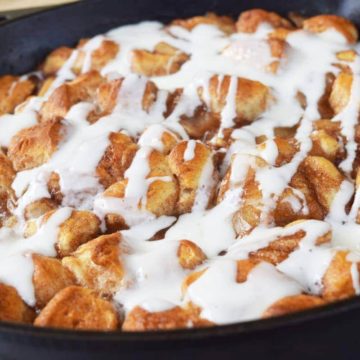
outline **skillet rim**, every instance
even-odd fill
[[[333,317],[340,316],[351,311],[360,309],[360,296],[355,297],[303,311],[286,315],[271,318],[254,320],[224,325],[218,325],[213,327],[170,330],[147,331],[135,332],[109,331],[91,331],[66,329],[46,327],[38,327],[28,324],[21,324],[6,322],[0,322],[0,333],[5,332],[11,335],[17,335],[36,336],[37,338],[59,340],[75,341],[84,340],[129,343],[139,342],[148,343],[161,342],[165,340],[180,341],[185,340],[189,341],[206,340],[213,338],[229,338],[232,336],[250,335],[263,332],[293,327],[314,321],[320,321]]]
[[[27,324],[0,321],[0,338],[2,334],[13,335],[35,336],[40,339],[65,340],[73,342],[84,340],[107,342],[132,343],[141,341],[143,343],[157,343],[165,340],[180,341],[184,340],[191,341],[208,340],[212,338],[229,338],[235,336],[242,336],[274,330],[292,327],[313,321],[324,320],[331,317],[340,316],[353,310],[360,309],[360,295],[354,297],[291,314],[264,319],[259,319],[223,325],[217,325],[213,327],[169,330],[147,331],[135,332],[109,331],[77,330],[46,327],[37,327],[33,325]],[[0,24],[0,28],[3,28],[14,23],[21,22],[29,18],[34,18],[51,13],[57,12],[57,10],[71,7],[75,8],[84,6],[85,2],[79,1],[58,6],[54,6],[43,10],[7,20]]]

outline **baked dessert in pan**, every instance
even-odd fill
[[[255,9],[241,13],[237,21],[212,13],[163,25],[154,21],[125,26],[80,42],[76,48],[61,47],[50,54],[36,72],[19,77],[8,75],[0,78],[0,197],[1,217],[0,240],[0,320],[63,328],[135,331],[211,326],[285,314],[306,309],[359,294],[359,193],[358,118],[360,93],[356,27],[346,19],[332,15],[320,15],[306,19],[293,15],[289,20],[267,11]]]

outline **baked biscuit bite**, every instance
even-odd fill
[[[344,178],[338,169],[329,161],[322,157],[312,156],[308,156],[301,165],[301,171],[303,171],[306,178],[310,183],[316,195],[318,201],[326,212],[330,210],[332,203],[336,194],[339,190]]]
[[[25,220],[29,220],[36,219],[54,210],[58,207],[57,203],[52,200],[52,199],[43,197],[45,198],[42,198],[34,201],[30,203],[25,206],[23,215],[24,215]]]
[[[235,30],[234,22],[232,18],[227,16],[219,16],[214,13],[209,12],[204,16],[197,16],[187,19],[177,19],[171,22],[169,26],[179,26],[184,28],[190,31],[194,29],[197,25],[210,25],[215,26],[225,33],[230,34],[234,32]]]
[[[35,92],[36,88],[36,83],[35,78],[29,77],[21,78],[16,76],[6,75],[1,77],[0,78],[0,115],[9,113],[13,113],[16,107],[27,99],[31,95]]]
[[[68,47],[62,46],[52,51],[46,58],[40,68],[46,77],[47,76],[55,75],[63,66],[70,57],[73,51],[72,49]]]
[[[257,31],[258,27],[263,24],[267,24],[274,28],[279,28],[292,29],[293,25],[286,19],[273,12],[269,12],[261,9],[254,9],[246,11],[241,13],[236,23],[236,30],[239,32],[249,33],[253,33]]]
[[[358,33],[356,28],[352,22],[340,16],[334,15],[327,15],[323,14],[306,19],[303,24],[304,29],[311,32],[316,33],[322,33],[328,30],[334,30],[342,35],[348,43],[355,43],[358,38]]]
[[[355,262],[348,260],[351,258],[348,251],[339,250],[335,254],[322,279],[323,287],[322,295],[325,301],[331,302],[355,296],[358,292],[359,286],[359,281],[353,274],[359,271],[360,267],[359,262]]]
[[[149,160],[150,171],[147,177],[149,183],[146,195],[146,209],[157,216],[166,215],[172,215],[176,213],[176,206],[179,195],[179,186],[177,181],[171,171],[170,165],[164,155],[163,155],[155,150],[150,153]]]
[[[125,78],[121,77],[102,83],[97,90],[95,100],[95,109],[89,113],[87,120],[92,124],[101,118],[114,112],[128,111],[129,108],[133,107],[138,109],[140,107],[144,112],[149,113],[155,104],[158,96],[158,89],[154,82],[150,81],[143,77],[131,75]],[[138,87],[144,89],[143,93],[136,88]],[[136,98],[130,93],[135,90]]]
[[[9,215],[10,217],[10,211],[9,207],[14,199],[14,194],[11,185],[15,177],[15,172],[11,162],[5,154],[0,150],[0,227]]]
[[[36,254],[33,254],[32,258],[34,266],[33,281],[37,308],[42,308],[62,289],[75,284],[75,280],[71,272],[61,265],[61,261],[57,259]]]
[[[85,287],[90,288],[103,295],[111,296],[121,286],[124,276],[125,271],[120,256],[122,255],[121,242],[121,235],[118,233],[108,235],[104,235],[90,241],[82,245],[74,252],[69,256],[63,258],[62,263],[65,268],[70,270],[74,275],[78,283]]]
[[[292,178],[290,182],[290,187],[287,187],[279,197],[274,214],[275,222],[279,225],[285,225],[290,222],[300,219],[323,219],[330,210],[335,197],[339,191],[344,178],[340,172],[330,161],[323,157],[319,156],[308,156],[299,167],[297,171]]]
[[[96,215],[88,211],[73,210],[68,218],[62,223],[59,226],[56,243],[55,247],[59,256],[63,257],[68,255],[74,251],[82,244],[83,244],[99,235],[100,231],[100,221]],[[25,231],[25,237],[33,236],[42,227],[48,222],[55,213],[54,211],[49,211],[38,220],[31,220],[26,224]]]
[[[164,155],[168,155],[181,139],[179,135],[173,131],[172,131],[163,125],[159,124],[155,124],[150,126],[144,131],[142,135],[139,139],[138,144],[141,146],[148,146],[153,148],[159,151]]]
[[[217,114],[221,114],[226,106],[234,106],[236,111],[235,114],[235,118],[227,118],[222,115],[222,127],[225,128],[238,127],[252,122],[257,119],[262,112],[264,112],[269,104],[271,98],[269,88],[260,82],[251,80],[244,78],[239,78],[227,76],[222,77],[218,75],[215,75],[210,78],[209,83],[210,107],[211,111]]]
[[[226,175],[221,182],[218,197],[218,202],[222,201],[226,195],[226,193],[231,193],[235,187],[242,190],[239,197],[242,201],[239,209],[234,214],[232,218],[234,229],[239,236],[244,236],[250,233],[254,228],[260,224],[264,205],[263,200],[263,196],[259,182],[256,179],[256,171],[267,166],[267,162],[260,157],[249,155],[236,154],[233,158]],[[265,222],[269,220],[264,219]]]
[[[71,66],[71,70],[77,75],[83,72],[94,70],[100,71],[106,64],[116,57],[120,49],[119,45],[113,41],[100,36],[93,39],[81,39],[76,49],[72,49],[64,46],[57,48],[48,55],[40,68],[43,73],[47,76],[55,75],[65,64],[69,60],[71,56],[74,56],[74,60]]]
[[[12,139],[8,149],[8,158],[12,161],[14,169],[17,171],[28,170],[39,166],[47,162],[58,148],[60,143],[65,138],[66,124],[59,118],[55,118],[44,123],[41,123],[29,128],[19,131]]]
[[[184,308],[177,306],[173,307],[168,310],[153,312],[147,310],[139,306],[130,311],[126,317],[122,326],[122,331],[143,331],[166,330],[196,327],[207,327],[215,325],[209,321],[200,317],[200,309],[196,306],[190,304]]]
[[[198,266],[202,264],[207,258],[201,248],[192,242],[188,240],[181,240],[178,248],[177,253],[179,263],[182,267],[184,269],[194,270]]]
[[[183,64],[189,59],[188,55],[180,50],[164,42],[160,42],[155,46],[154,51],[150,52],[151,51],[137,49],[133,50],[132,59],[132,71],[137,74],[149,77],[156,76],[164,76],[178,72]]]
[[[193,140],[181,142],[175,146],[169,155],[169,165],[172,172],[178,180],[179,184],[179,199],[176,205],[177,213],[184,213],[189,212],[194,208],[207,208],[212,202],[215,195],[215,190],[218,174],[214,162],[214,156],[212,152],[207,146],[200,142]]]
[[[32,323],[35,317],[35,312],[29,307],[25,303],[21,298],[14,287],[4,284],[0,283],[0,320],[3,321],[25,323]]]
[[[293,296],[285,297],[279,300],[273,304],[263,313],[262,317],[266,318],[280,316],[292,313],[314,308],[325,304],[324,300],[319,297],[308,295],[302,294]]]
[[[119,325],[119,321],[118,316],[114,307],[110,302],[102,299],[92,290],[76,286],[69,286],[57,293],[35,319],[34,326],[45,327],[63,328],[85,330],[101,330],[105,331],[116,330]]]
[[[312,148],[309,155],[319,156],[323,157],[332,162],[336,163],[343,159],[345,154],[344,151],[344,147],[342,143],[342,139],[334,134],[330,130],[329,132],[325,124],[324,128],[313,132],[311,136],[312,142]]]
[[[353,80],[353,75],[349,72],[343,71],[338,74],[335,80],[330,94],[329,101],[330,104],[336,115],[344,109],[348,103],[350,98],[351,89]]]
[[[78,54],[74,63],[72,67],[72,70],[76,75],[92,70],[100,71],[108,63],[116,57],[120,49],[119,45],[113,41],[100,36],[92,39],[82,39],[79,43],[77,47]]]
[[[117,225],[123,228],[130,224],[126,221],[127,215],[131,216],[131,212],[136,211],[140,216],[142,211],[158,216],[176,214],[179,189],[178,183],[172,172],[167,157],[160,152],[149,147],[142,147],[137,152],[130,166],[124,175],[124,178],[107,188],[103,195],[106,202],[114,198],[118,200],[115,209],[115,213],[107,213],[105,219],[108,227],[117,229]],[[146,171],[140,171],[139,167],[144,165],[146,164]],[[129,218],[129,222],[133,221]]]
[[[199,106],[194,112],[192,116],[181,115],[180,123],[190,138],[195,139],[204,140],[211,139],[219,128],[220,124],[220,119],[219,114],[214,113],[209,111],[206,106]]]
[[[105,151],[103,156],[97,166],[96,172],[100,182],[105,188],[107,188],[118,181],[124,178],[125,171],[128,169],[135,155],[138,148],[129,136],[121,133],[111,133],[109,136],[110,144]]]
[[[111,114],[115,107],[119,96],[119,92],[124,78],[121,78],[101,83],[96,92],[95,99],[95,109],[90,112],[87,117],[87,121],[90,123],[94,123],[104,116]]]
[[[98,72],[94,70],[78,76],[78,77],[71,81],[61,85],[54,90],[49,97],[43,104],[39,113],[41,122],[45,122],[57,117],[64,118],[72,106],[82,101],[89,101],[94,99],[97,89],[104,80]]]

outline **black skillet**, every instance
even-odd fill
[[[297,314],[268,320],[255,321],[206,329],[182,330],[177,331],[131,334],[121,333],[79,332],[36,328],[29,326],[0,323],[0,360],[15,359],[53,360],[74,359],[171,359],[237,359],[241,360],[268,359],[300,359],[304,360],[317,359],[360,359],[360,297]],[[147,20],[158,20],[166,22],[179,17],[187,17],[211,11],[236,17],[242,10],[257,7],[276,11],[283,14],[294,11],[309,15],[324,13],[333,13],[343,15],[360,24],[360,0],[354,0],[185,0],[90,0],[54,9],[4,24],[0,28],[0,74],[13,73],[20,74],[34,69],[49,51],[61,45],[73,45],[80,38],[103,32],[117,26]]]

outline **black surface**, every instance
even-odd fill
[[[358,330],[360,322],[360,297],[304,313],[275,319],[245,323],[209,329],[140,334],[81,332],[61,331],[0,323],[0,360],[15,359],[59,360],[68,359],[90,360],[95,359],[186,359],[272,359],[360,359],[360,342]],[[32,70],[50,50],[61,45],[72,45],[81,37],[91,36],[119,25],[137,22],[146,19],[154,19],[166,22],[177,17],[186,17],[211,11],[235,16],[244,9],[259,7],[276,11],[285,14],[289,11],[295,11],[310,15],[327,12],[345,15],[360,25],[360,1],[297,0],[293,1],[277,0],[127,0],[122,1],[108,0],[89,0],[84,2],[66,6],[8,23],[0,27],[0,73],[21,73]]]

